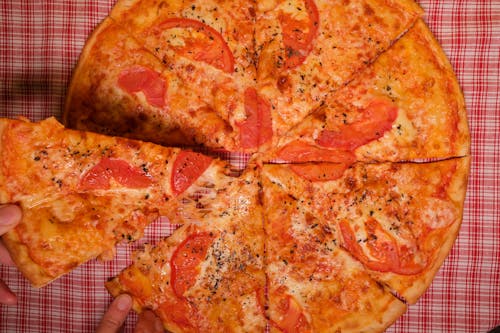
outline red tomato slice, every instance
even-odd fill
[[[177,297],[182,298],[185,292],[194,285],[199,271],[198,266],[205,257],[215,237],[212,233],[205,232],[205,233],[192,234],[185,239],[177,248],[173,254],[171,260],[171,285]]]
[[[286,333],[302,333],[311,332],[311,328],[305,316],[301,307],[295,299],[291,295],[287,295],[278,301],[278,310],[282,315],[279,321],[271,323],[276,327],[282,331]]]
[[[181,151],[176,158],[173,167],[171,182],[172,191],[176,196],[182,193],[195,181],[199,178],[212,162],[212,158],[198,153],[187,151]]]
[[[220,33],[211,27],[199,21],[185,18],[171,18],[164,21],[154,29],[156,34],[160,34],[165,30],[175,28],[191,29],[195,32],[204,34],[204,38],[197,34],[193,34],[188,38],[184,38],[184,46],[171,46],[180,54],[188,58],[198,61],[202,61],[231,74],[234,70],[234,57],[228,45]]]
[[[291,170],[300,176],[306,179],[314,182],[334,180],[340,178],[348,167],[348,165],[344,163],[308,163],[304,164],[293,164],[289,166]]]
[[[377,260],[370,259],[364,252],[362,248],[356,239],[355,233],[351,229],[347,221],[340,221],[339,226],[343,240],[343,246],[357,259],[370,269],[381,272],[391,272],[403,275],[410,275],[417,274],[423,271],[426,265],[419,265],[413,262],[410,255],[399,248],[395,239],[381,227],[379,223],[373,219],[369,219],[365,224],[368,235],[367,246],[371,256]],[[405,260],[400,260],[402,256]]]
[[[290,143],[283,147],[277,154],[278,158],[290,163],[313,162],[326,162],[352,164],[355,160],[355,156],[352,152],[340,149],[326,149],[317,147],[299,140]]]
[[[136,93],[142,91],[144,94],[148,103],[153,106],[161,108],[165,105],[165,93],[167,89],[167,82],[155,71],[148,68],[136,65],[121,72],[118,79],[118,86],[122,89],[130,94]]]
[[[317,34],[319,26],[319,13],[314,0],[305,0],[305,9],[308,15],[308,20],[304,21],[294,19],[291,15],[282,13],[279,17],[279,20],[282,28],[283,40],[286,51],[286,55],[285,68],[290,69],[294,68],[303,63],[311,51],[313,46],[312,43]]]
[[[363,116],[361,120],[357,122],[343,126],[340,131],[332,131],[324,130],[316,141],[318,145],[331,148],[339,148],[349,150],[354,150],[359,147],[379,138],[383,136],[385,132],[390,130],[394,121],[397,117],[398,112],[398,108],[394,105],[386,101],[373,101],[363,112]]]
[[[119,159],[103,158],[99,163],[85,173],[81,179],[79,184],[80,188],[85,190],[108,189],[110,188],[110,180],[112,179],[124,186],[131,188],[144,188],[150,186],[152,183],[152,179],[139,169],[133,167],[125,161]]]
[[[240,142],[242,148],[254,148],[258,147],[271,139],[273,134],[272,126],[271,109],[269,103],[264,99],[258,95],[256,90],[252,88],[248,88],[245,92],[245,111],[247,116],[246,120],[238,124],[240,131]]]
[[[381,265],[389,267],[393,264],[391,271],[398,274],[411,275],[420,273],[425,267],[425,265],[419,265],[413,262],[412,257],[407,248],[398,246],[395,238],[382,228],[380,224],[374,219],[369,219],[365,224],[368,234],[376,236],[367,240],[367,246],[372,257],[376,258]]]
[[[159,305],[155,312],[156,312],[162,321],[172,321],[182,328],[189,332],[197,331],[195,325],[192,321],[196,321],[196,317],[195,312],[192,307],[186,299],[178,299],[169,299],[165,302]]]

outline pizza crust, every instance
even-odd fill
[[[35,288],[40,288],[48,284],[59,276],[51,276],[46,273],[43,268],[33,261],[29,255],[28,248],[20,240],[15,230],[12,230],[2,236],[2,240],[8,250],[11,257],[19,270],[31,283]]]

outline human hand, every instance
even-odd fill
[[[96,331],[96,333],[115,333],[119,331],[132,307],[132,300],[130,296],[125,294],[122,294],[115,298],[108,309]],[[152,311],[145,311],[140,314],[134,333],[163,333],[164,331],[161,321]]]
[[[20,222],[22,215],[21,209],[15,205],[0,205],[0,236],[12,229]],[[14,305],[17,303],[17,299],[15,295],[5,283],[0,279],[0,304],[10,305]],[[0,239],[0,264],[10,265],[14,265],[14,264],[7,250]]]

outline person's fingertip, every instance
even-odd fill
[[[132,300],[130,296],[126,294],[123,294],[116,297],[110,305],[108,309],[104,315],[95,333],[116,333],[120,328],[123,324],[132,306]]]
[[[115,300],[117,309],[121,311],[130,311],[132,307],[132,298],[127,294],[120,294]]]
[[[4,204],[6,205],[0,205],[0,225],[6,226],[15,225],[19,223],[22,217],[22,212],[20,208],[16,205],[8,204]]]

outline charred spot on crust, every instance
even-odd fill
[[[287,75],[283,75],[279,77],[277,81],[277,85],[281,93],[282,92],[283,92],[291,87],[291,83]]]

